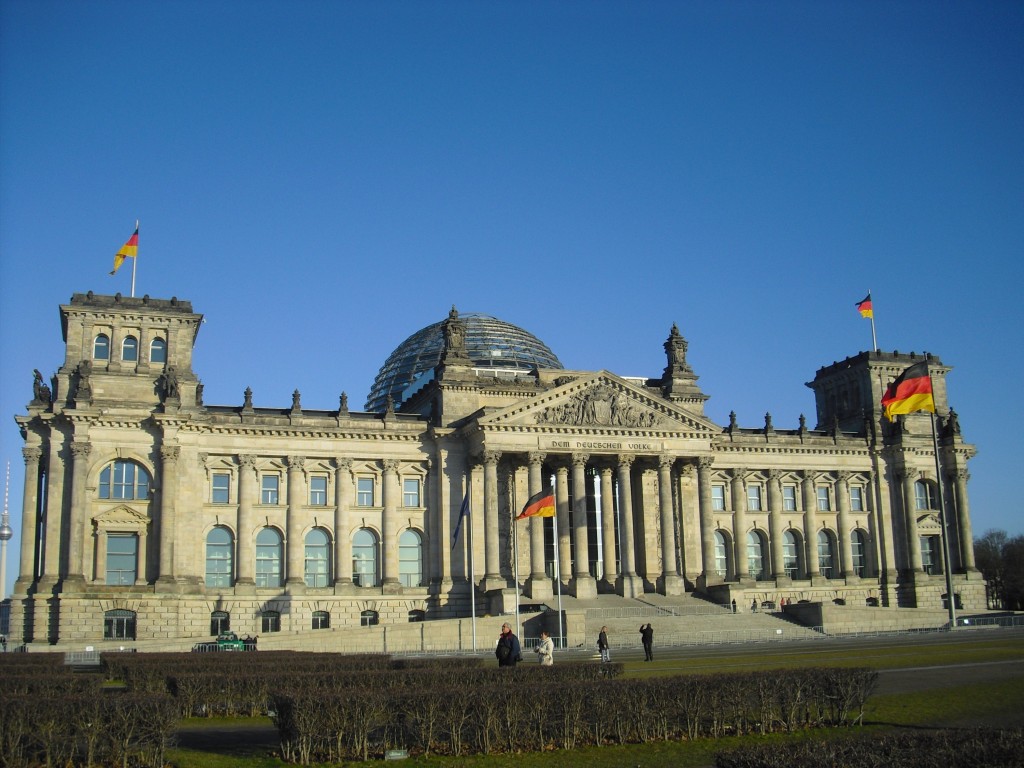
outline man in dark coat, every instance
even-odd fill
[[[653,661],[653,652],[652,648],[653,644],[653,629],[650,623],[645,624],[647,625],[641,626],[640,631],[642,638],[642,642],[645,653],[645,661]]]
[[[522,660],[521,653],[521,647],[518,639],[513,633],[510,625],[506,622],[502,626],[501,634],[498,640],[495,653],[498,660],[499,667],[514,667],[516,663]]]

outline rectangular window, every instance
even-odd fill
[[[405,479],[403,482],[403,507],[420,507],[420,481],[417,479]]]
[[[762,511],[762,490],[760,484],[751,484],[747,486],[748,508],[749,511]]]
[[[279,502],[279,491],[280,479],[278,474],[264,474],[261,478],[261,504],[272,505],[277,505]]]
[[[716,484],[711,487],[712,507],[713,511],[725,511],[725,486],[720,484]]]
[[[370,477],[357,478],[357,506],[370,507],[374,506],[374,479]]]
[[[228,504],[230,501],[230,474],[226,473],[214,473],[212,476],[212,488],[211,501],[215,504]]]
[[[797,486],[787,485],[782,487],[783,499],[783,507],[784,511],[797,511]]]
[[[133,585],[136,580],[137,557],[138,551],[138,537],[134,534],[108,534],[107,539],[106,572],[106,585]]]
[[[832,509],[830,501],[830,490],[828,486],[817,486],[816,490],[817,496],[817,507],[818,511],[829,511]]]
[[[850,486],[851,506],[851,510],[855,512],[861,512],[865,511],[863,489],[861,486]]]
[[[310,479],[310,499],[309,504],[312,506],[327,506],[327,476],[312,476]]]

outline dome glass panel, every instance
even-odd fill
[[[536,337],[523,329],[488,315],[476,313],[459,314],[465,325],[467,353],[475,368],[488,368],[527,372],[537,368],[564,368],[550,349]],[[415,380],[438,365],[444,345],[443,321],[439,321],[411,335],[392,352],[378,372],[365,404],[365,410],[377,413],[385,409],[387,394],[391,395],[397,407],[402,400],[402,395]]]

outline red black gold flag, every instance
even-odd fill
[[[555,513],[555,502],[553,493],[549,490],[542,490],[532,496],[528,499],[521,512],[515,519],[519,520],[530,517],[554,517]]]
[[[869,292],[868,295],[861,301],[856,303],[856,306],[862,317],[869,318],[873,318],[873,309],[871,295]]]
[[[127,257],[137,258],[139,228],[138,224],[135,231],[132,235],[115,255],[114,260],[114,266],[110,274],[114,275]]]
[[[909,367],[889,385],[881,401],[887,419],[892,422],[896,415],[922,411],[935,412],[932,384],[926,361],[922,361]]]

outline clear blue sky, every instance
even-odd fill
[[[935,353],[954,368],[947,382],[966,440],[978,445],[970,487],[975,535],[993,527],[1024,534],[1020,489],[1024,315],[1019,295],[1024,269],[1024,4],[1017,2],[165,2],[61,2],[2,0],[0,18],[0,461],[12,463],[11,518],[19,536],[23,465],[15,417],[31,398],[32,368],[51,374],[63,363],[58,307],[75,292],[130,293],[131,262],[110,278],[112,256],[141,219],[136,295],[188,298],[205,317],[194,361],[208,404],[239,404],[248,385],[258,406],[288,407],[297,388],[307,409],[334,409],[343,389],[359,409],[383,360],[406,336],[457,308],[495,315],[537,334],[569,367],[657,377],[666,363],[662,346],[674,321],[683,332],[713,420],[757,427],[769,411],[777,428],[795,428],[801,412],[814,419],[813,393],[804,386],[818,368],[871,347],[870,326],[853,304],[873,290],[880,348]],[[10,546],[8,590],[17,566],[18,538]]]

